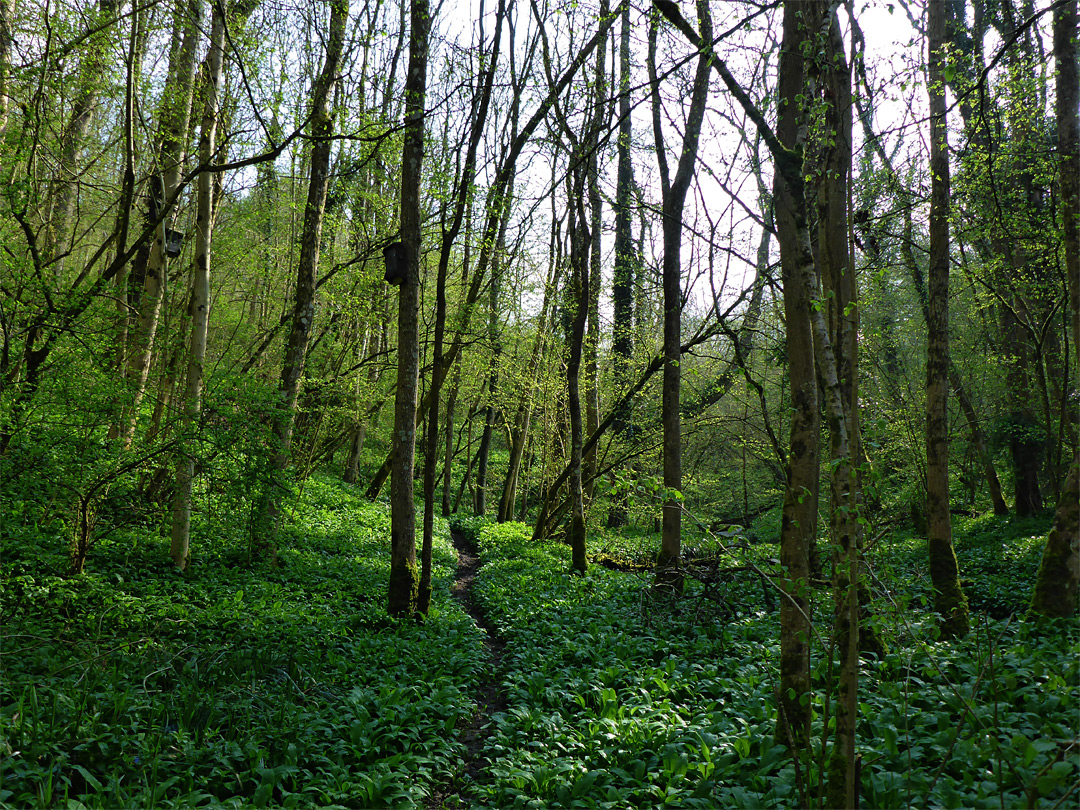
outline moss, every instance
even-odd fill
[[[412,616],[417,610],[420,576],[415,560],[407,560],[391,567],[388,592],[388,613],[393,616]]]
[[[943,638],[950,639],[961,638],[969,632],[969,606],[960,582],[956,557],[952,544],[949,540],[935,538],[928,541],[931,581],[935,590],[934,608],[941,617],[941,633]]]
[[[1056,514],[1054,525],[1049,534],[1037,577],[1028,618],[1043,617],[1069,617],[1075,615],[1077,608],[1078,586],[1080,579],[1080,467],[1074,465],[1064,488]]]

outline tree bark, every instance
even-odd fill
[[[425,125],[424,117],[430,14],[427,0],[411,0],[409,62],[405,88],[405,119],[402,164],[400,229],[406,264],[406,277],[399,287],[398,338],[398,366],[391,478],[391,567],[388,591],[388,612],[393,616],[411,616],[417,609],[419,578],[416,562],[415,537],[415,511],[413,473],[416,436],[419,359],[418,313],[419,307],[421,223],[419,197],[423,156]]]
[[[284,492],[283,477],[289,464],[298,400],[315,313],[316,283],[329,178],[333,123],[330,101],[338,77],[348,15],[348,4],[343,0],[332,0],[326,53],[322,69],[313,86],[310,117],[313,142],[310,159],[310,178],[305,208],[290,330],[286,345],[279,387],[281,401],[273,419],[273,432],[277,444],[273,449],[274,480],[270,482],[263,525],[256,542],[257,552],[273,557]]]
[[[948,155],[945,87],[942,76],[946,37],[944,0],[930,0],[928,7],[928,83],[930,118],[930,149],[931,197],[929,228],[930,238],[927,297],[927,323],[928,333],[926,393],[927,530],[931,581],[935,590],[935,609],[941,618],[940,631],[945,639],[964,637],[969,630],[967,602],[962,589],[952,539],[949,490],[948,375],[950,363],[948,330],[950,169]]]
[[[1080,79],[1077,62],[1078,12],[1077,0],[1069,0],[1055,7],[1053,25],[1057,85],[1056,114],[1060,154],[1060,177],[1066,272],[1069,285],[1070,315],[1074,357],[1080,358],[1080,111]],[[1049,535],[1036,581],[1030,612],[1035,616],[1070,617],[1076,614],[1080,582],[1080,459],[1075,457],[1057,506],[1054,526]]]
[[[191,333],[182,424],[182,441],[189,446],[182,447],[176,473],[176,490],[173,498],[170,554],[176,567],[185,571],[190,559],[190,532],[192,489],[194,474],[194,456],[191,444],[200,418],[210,303],[210,253],[213,230],[213,177],[209,171],[204,171],[198,176],[197,189],[196,243],[191,304]],[[200,161],[207,166],[213,159],[219,118],[226,22],[222,5],[217,3],[213,10],[208,53],[206,58],[207,78],[199,144]]]
[[[686,195],[694,175],[701,127],[707,99],[710,60],[704,52],[698,58],[685,131],[674,178],[669,179],[663,132],[660,117],[659,85],[656,74],[656,31],[650,27],[649,64],[653,101],[653,128],[662,186],[663,248],[664,363],[662,397],[663,440],[663,471],[664,485],[669,494],[663,505],[661,547],[657,562],[657,584],[681,594],[684,578],[679,570],[681,553],[681,501],[674,495],[681,490],[681,414],[680,407],[682,283],[681,263],[682,219]],[[712,22],[707,0],[699,0],[697,7],[702,41],[712,43]]]
[[[777,234],[780,250],[791,410],[789,448],[780,537],[780,561],[786,575],[780,583],[784,594],[780,602],[780,707],[777,736],[796,751],[805,750],[810,741],[810,606],[808,595],[810,576],[810,548],[817,531],[820,454],[820,412],[814,362],[814,343],[810,320],[811,303],[798,276],[799,249],[796,225],[796,201],[788,184],[778,172],[773,181]],[[802,113],[798,100],[805,82],[802,49],[806,36],[797,3],[784,4],[783,38],[779,66],[777,138],[785,148],[796,146]]]

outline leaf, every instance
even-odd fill
[[[96,778],[85,768],[79,765],[73,765],[74,769],[80,773],[88,784],[96,790],[102,790],[103,787],[101,782]]]

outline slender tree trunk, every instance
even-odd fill
[[[445,375],[444,338],[446,319],[446,280],[452,246],[461,228],[469,200],[477,152],[487,115],[495,73],[498,62],[505,2],[500,1],[494,40],[476,114],[472,122],[466,157],[458,185],[452,222],[448,229],[444,229],[436,285],[436,311],[432,376],[427,398],[430,402],[427,418],[424,479],[424,513],[418,610],[426,615],[429,609],[431,592],[431,561],[434,526],[434,507],[438,442],[440,394]]]
[[[618,159],[615,210],[614,276],[612,287],[613,311],[613,324],[612,347],[616,398],[620,397],[629,385],[633,350],[633,303],[634,269],[638,262],[634,247],[631,220],[631,205],[633,174],[630,149],[632,133],[630,90],[630,27],[629,6],[622,11],[620,50]],[[622,444],[633,436],[630,427],[631,402],[627,402],[618,412],[613,428],[613,440]],[[625,497],[617,497],[609,513],[608,525],[613,529],[627,524],[628,516]]]
[[[519,474],[528,437],[542,357],[547,343],[548,318],[553,294],[558,287],[561,273],[561,263],[552,261],[550,265],[549,275],[545,287],[541,310],[537,325],[537,331],[530,354],[529,371],[529,382],[523,391],[512,431],[508,468],[500,502],[498,521],[503,522],[513,520]]]
[[[588,314],[584,348],[586,407],[584,430],[589,434],[595,432],[599,422],[598,348],[600,337],[600,310],[599,303],[602,275],[600,270],[602,255],[602,200],[599,183],[599,138],[601,130],[610,129],[610,107],[607,103],[607,77],[604,64],[607,37],[597,46],[593,86],[592,111],[587,136],[584,141],[590,218],[590,263],[589,284],[587,292]],[[587,503],[592,501],[596,466],[596,446],[583,456],[584,474],[583,494]],[[601,0],[599,15],[604,18],[610,13],[608,0]]]
[[[656,29],[650,26],[649,65],[653,99],[653,127],[663,192],[663,249],[664,362],[662,397],[664,486],[671,494],[681,490],[681,435],[680,382],[682,292],[681,246],[683,237],[682,218],[686,197],[696,166],[699,138],[707,99],[710,62],[704,53],[698,59],[685,131],[674,179],[669,177],[661,119],[659,92],[655,58],[656,46]],[[679,569],[681,553],[681,502],[672,494],[664,501],[661,544],[657,565],[657,584],[681,594],[684,580]],[[699,0],[697,7],[702,41],[712,43],[711,17],[707,0]]]
[[[791,404],[790,438],[780,537],[780,561],[786,576],[780,583],[785,594],[780,603],[780,707],[777,736],[799,752],[809,745],[811,705],[810,700],[810,606],[808,596],[810,576],[810,548],[817,529],[820,453],[820,414],[810,314],[811,306],[798,275],[799,250],[796,226],[796,200],[779,172],[774,177],[775,218],[780,249]],[[804,80],[802,45],[806,38],[797,3],[784,4],[783,41],[780,54],[778,96],[781,100],[776,134],[781,144],[790,149],[796,144],[802,111],[797,100],[803,92]]]
[[[309,185],[305,209],[290,331],[286,345],[279,390],[282,400],[273,420],[273,431],[277,445],[273,450],[274,480],[270,484],[263,525],[257,540],[257,552],[272,558],[284,494],[282,478],[289,463],[298,399],[315,313],[316,283],[329,178],[333,123],[330,101],[338,77],[348,15],[348,4],[343,0],[332,0],[327,47],[323,68],[312,89],[311,134],[315,140],[311,148]]]
[[[210,253],[213,228],[213,176],[208,170],[199,175],[197,189],[196,243],[191,306],[191,333],[182,424],[184,447],[177,465],[176,488],[173,500],[170,555],[177,568],[186,570],[190,557],[190,529],[194,454],[191,445],[200,418],[210,301]],[[219,4],[214,6],[206,64],[207,70],[206,91],[199,143],[199,161],[207,166],[213,160],[219,116],[226,22],[224,8]]]
[[[573,180],[568,198],[571,276],[569,282],[575,307],[570,331],[566,372],[571,443],[569,487],[571,508],[568,535],[572,556],[571,568],[575,573],[583,574],[587,572],[586,533],[584,510],[584,495],[582,485],[583,427],[580,394],[580,371],[584,338],[589,306],[589,250],[590,234],[585,219],[584,207],[581,202],[584,192],[583,169],[579,165],[571,171]]]
[[[391,567],[388,591],[388,612],[394,616],[411,616],[417,609],[419,574],[416,564],[414,486],[413,482],[419,361],[418,311],[419,307],[421,223],[420,214],[420,188],[425,126],[424,118],[430,13],[427,0],[411,0],[409,63],[405,89],[405,128],[402,162],[400,230],[406,265],[406,277],[399,288],[398,337],[398,367],[391,481]]]
[[[488,332],[492,347],[491,367],[488,382],[489,403],[485,411],[485,420],[477,457],[474,499],[474,514],[485,515],[487,507],[488,471],[491,444],[498,415],[496,404],[499,382],[499,364],[501,353],[498,331],[498,311],[499,281],[497,275],[497,262],[493,262],[493,275],[490,289],[488,327]]]
[[[928,344],[926,396],[927,516],[930,573],[935,592],[935,609],[941,617],[941,632],[946,639],[962,637],[969,631],[967,604],[961,585],[952,540],[949,489],[948,376],[950,362],[948,330],[950,171],[948,156],[945,89],[942,74],[946,36],[944,0],[930,0],[928,7],[928,84],[930,111],[930,171],[931,175],[930,258],[928,269]]]
[[[1056,114],[1060,154],[1060,177],[1066,272],[1068,278],[1072,337],[1076,357],[1080,359],[1080,112],[1080,80],[1077,62],[1078,10],[1077,0],[1068,0],[1055,8],[1053,26],[1057,84]],[[1057,506],[1054,525],[1049,535],[1036,581],[1030,614],[1049,617],[1069,617],[1076,614],[1080,580],[1080,458],[1074,458]]]
[[[186,15],[182,17],[183,30],[181,47],[175,51],[176,63],[170,62],[169,71],[159,108],[159,129],[155,144],[156,151],[154,173],[151,183],[148,217],[151,221],[159,219],[159,208],[172,202],[178,191],[186,152],[195,78],[197,40],[200,32],[202,12],[202,0],[190,0]],[[167,276],[167,261],[165,251],[166,233],[173,221],[173,215],[162,218],[149,251],[135,328],[128,351],[128,377],[132,386],[131,399],[125,409],[126,415],[116,432],[122,438],[124,447],[130,447],[138,422],[138,412],[146,390]]]

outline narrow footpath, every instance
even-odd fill
[[[487,621],[472,593],[473,581],[481,565],[477,550],[471,541],[461,532],[452,529],[451,536],[458,558],[456,577],[451,589],[452,594],[485,633],[484,646],[490,663],[481,679],[477,698],[478,709],[467,725],[461,728],[461,739],[466,749],[464,770],[460,777],[443,791],[438,791],[428,804],[429,808],[451,808],[469,806],[460,791],[478,779],[485,762],[480,753],[490,733],[489,725],[492,715],[506,709],[506,698],[500,687],[499,677],[505,643]]]

